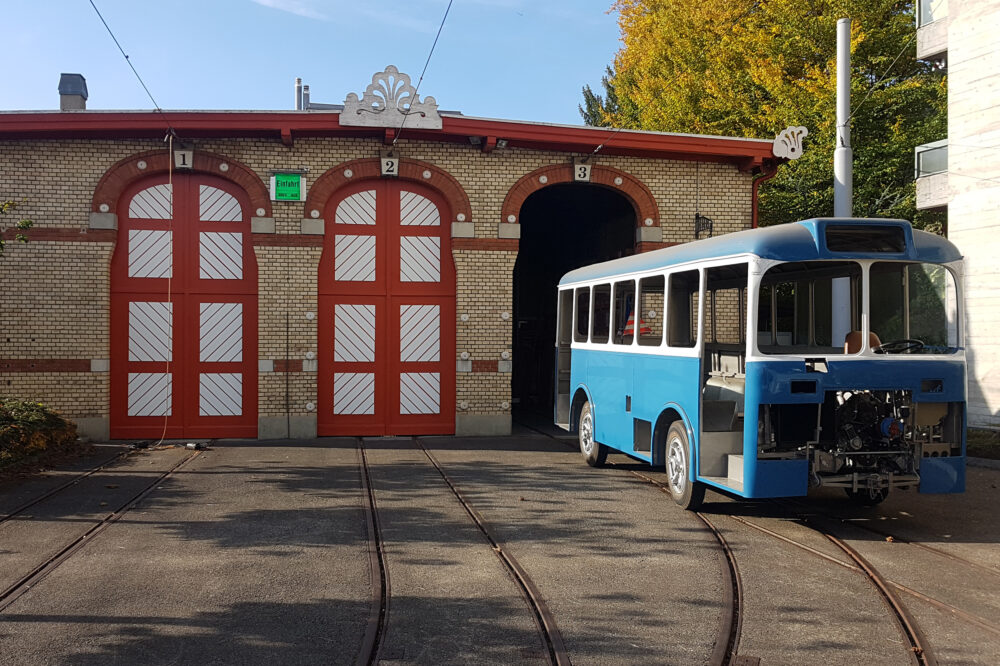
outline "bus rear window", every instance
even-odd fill
[[[904,231],[900,226],[873,225],[831,225],[826,227],[826,241],[827,249],[832,252],[859,253],[904,253],[906,248]]]

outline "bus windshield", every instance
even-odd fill
[[[862,321],[863,289],[869,289],[870,329],[868,347],[876,353],[938,354],[955,352],[958,346],[957,294],[953,276],[944,266],[912,262],[875,262],[870,267],[865,281],[861,264],[849,261],[812,261],[780,264],[769,269],[762,278],[759,290],[756,327],[758,348],[763,354],[856,354],[862,350]]]

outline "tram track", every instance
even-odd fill
[[[369,666],[378,663],[389,614],[390,586],[388,569],[386,565],[384,547],[378,515],[378,510],[368,462],[363,440],[356,438],[362,489],[366,498],[365,509],[366,526],[369,539],[368,543],[370,575],[372,594],[371,602],[373,611],[370,617],[363,637],[361,651],[356,662],[358,666]]]
[[[544,641],[550,662],[556,666],[568,666],[571,662],[560,631],[553,615],[534,582],[510,551],[503,543],[490,526],[467,500],[433,455],[424,446],[418,437],[413,439],[415,445],[422,452],[437,471],[458,501],[488,542],[494,553],[504,566],[517,584],[524,598],[531,610],[537,627]]]
[[[199,455],[201,451],[195,451],[182,459],[160,474],[150,483],[103,518],[97,521],[88,529],[65,545],[16,581],[0,591],[0,612],[4,611],[25,593],[30,590],[112,524],[118,521],[154,491],[164,481]],[[20,508],[18,513],[52,496],[56,492],[50,492],[45,495]],[[61,490],[70,487],[74,483],[67,483],[58,489]],[[97,471],[93,470],[90,474],[84,475],[82,479]]]
[[[723,611],[720,615],[720,624],[716,640],[708,662],[712,666],[749,666],[759,661],[754,658],[737,656],[742,628],[743,590],[742,580],[735,554],[722,533],[706,514],[699,512],[693,512],[711,533],[723,552],[722,575],[724,579],[723,590]],[[624,470],[639,479],[656,487],[662,492],[670,495],[669,488],[651,477],[634,470]],[[521,425],[550,439],[573,448],[571,444],[535,427],[522,423]],[[606,467],[625,469],[612,462],[605,462]]]
[[[99,465],[73,477],[65,482],[22,504],[7,513],[0,515],[0,525],[10,520],[51,497],[95,474],[102,471],[106,468],[127,456],[131,452],[128,450],[124,450]]]
[[[390,576],[381,529],[377,500],[371,471],[363,438],[356,438],[362,490],[366,498],[365,509],[367,530],[369,537],[369,563],[372,585],[371,614],[362,642],[362,646],[356,664],[360,666],[371,666],[380,662],[382,653],[388,649],[383,643],[388,629],[391,594]],[[489,525],[471,505],[434,457],[417,438],[413,438],[414,445],[427,458],[484,537],[497,557],[517,584],[530,609],[547,651],[548,660],[556,666],[569,666],[570,660],[555,619],[533,581],[514,556],[505,547]]]
[[[899,596],[903,594],[926,604],[964,623],[1000,637],[1000,624],[968,612],[896,581],[886,578],[854,548],[801,512],[796,513],[793,508],[791,518],[827,539],[844,553],[848,561],[834,557],[798,540],[782,534],[737,515],[720,514],[747,527],[789,544],[826,561],[864,576],[876,590],[889,610],[908,645],[913,663],[924,666],[934,666],[938,663],[931,645]],[[734,580],[734,601],[732,629],[736,637],[735,642],[731,639],[725,652],[728,661],[714,661],[710,663],[741,663],[736,654],[739,632],[741,628],[740,613],[742,598],[736,561],[726,543],[723,547],[730,565],[730,580]],[[608,467],[618,467],[669,495],[669,489],[665,484],[646,474],[608,462]],[[983,569],[982,565],[918,542],[899,540],[953,560]],[[893,536],[879,530],[857,525],[838,516],[821,514],[825,518],[841,521],[880,536]],[[694,512],[720,540],[720,546],[724,543],[721,533],[704,512]],[[568,440],[561,439],[530,425],[520,424],[548,438],[574,448]],[[774,502],[777,506],[811,508],[792,501]],[[718,659],[719,641],[712,660]]]
[[[822,517],[848,525],[853,528],[894,542],[911,546],[944,558],[996,576],[1000,577],[1000,569],[989,566],[919,541],[912,540],[858,521],[821,510],[797,500],[792,499],[784,501],[789,505],[794,507],[798,510],[812,512]]]
[[[924,602],[948,614],[961,621],[989,632],[1000,637],[1000,624],[995,623],[923,593],[896,581],[889,579],[884,580],[892,588],[899,592]],[[822,559],[851,571],[865,573],[856,561],[847,562],[822,552],[803,543],[758,524],[741,516],[730,515],[729,518],[747,527],[782,541]],[[811,529],[830,538],[824,530],[818,528],[814,525],[806,525]]]

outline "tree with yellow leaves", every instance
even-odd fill
[[[904,217],[930,229],[940,225],[941,215],[916,212],[912,149],[917,145],[945,137],[947,129],[944,73],[929,62],[916,61],[913,2],[886,0],[617,0],[612,9],[618,12],[623,45],[603,82],[604,96],[585,88],[581,113],[588,124],[674,132],[770,138],[789,125],[804,125],[810,130],[803,158],[780,168],[777,177],[761,189],[760,218],[763,225],[832,214],[832,160],[835,132],[836,23],[839,18],[852,17],[852,142],[854,146],[854,210],[857,217]]]

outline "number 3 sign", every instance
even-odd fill
[[[575,159],[573,168],[574,172],[574,180],[577,182],[590,182],[591,178],[591,164],[584,162],[578,158]]]

